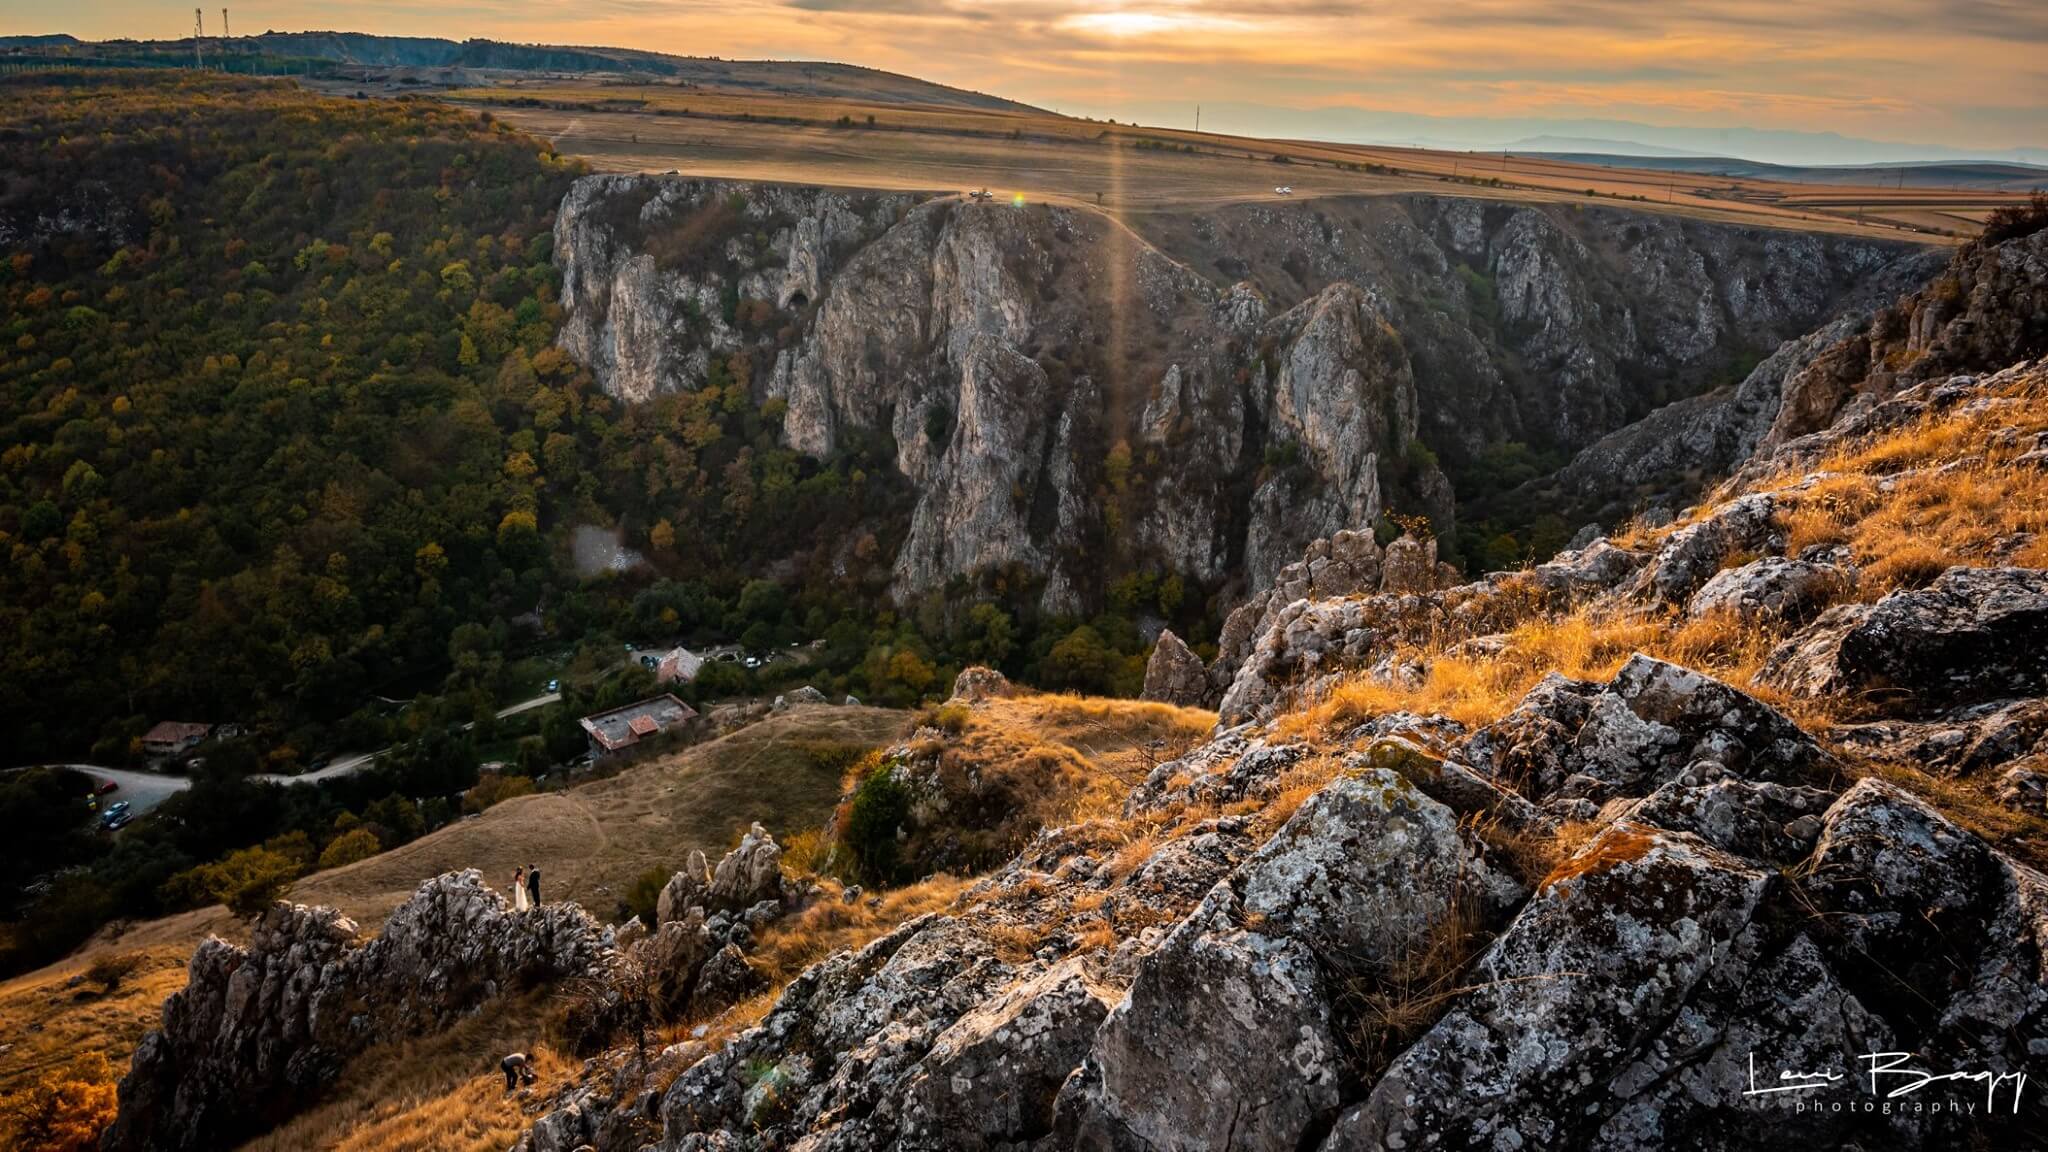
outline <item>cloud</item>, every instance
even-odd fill
[[[1654,124],[1835,131],[1875,139],[1940,141],[1974,147],[2048,144],[2048,4],[2040,0],[1689,0],[1684,5],[1622,0],[1434,0],[1427,4],[1322,0],[455,0],[361,0],[338,9],[301,0],[274,0],[234,8],[239,27],[353,27],[375,32],[619,45],[691,54],[839,60],[898,71],[1066,110],[1129,119],[1129,108],[1241,102],[1363,108],[1417,115],[1634,119]],[[175,11],[141,0],[93,0],[64,29],[87,36],[182,35]],[[27,0],[0,0],[0,13],[21,31],[47,18]]]

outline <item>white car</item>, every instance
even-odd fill
[[[1291,196],[1293,192],[1292,186],[1275,186],[1274,191],[1277,195],[1284,196]]]

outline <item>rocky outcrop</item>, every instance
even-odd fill
[[[972,703],[1011,695],[1014,690],[1008,679],[998,671],[981,665],[973,665],[963,669],[956,677],[951,689],[949,698],[956,701]]]
[[[719,1148],[1368,1149],[1412,1147],[1767,1148],[1789,1137],[1818,1146],[1950,1147],[1957,1139],[2013,1140],[2037,1119],[2038,1102],[1999,1080],[1989,1111],[1981,1082],[1942,1096],[1979,1101],[1976,1113],[1866,1109],[1864,1054],[1911,1051],[1920,1063],[2009,1074],[2034,1068],[2048,1046],[2048,882],[1894,787],[1868,779],[1843,792],[1831,758],[1783,715],[1722,682],[1640,656],[1603,685],[1553,679],[1529,694],[1509,718],[1474,732],[1428,716],[1379,716],[1312,752],[1270,730],[1231,728],[1149,775],[1126,809],[1155,829],[1141,859],[1092,821],[1043,833],[950,913],[924,917],[799,975],[761,1022],[688,1065],[660,1097],[658,1152]],[[1753,1058],[1765,1077],[1787,1068],[1839,1073],[1810,1092],[1842,1107],[1783,1113],[1750,1095]],[[1542,876],[1525,873],[1510,846],[1565,819],[1591,822],[1595,835]],[[1295,786],[1314,755],[1330,773],[1277,826],[1203,814]],[[588,1095],[546,1122],[601,1133],[606,1112]],[[1076,926],[1095,919],[1123,927],[1106,937]]]
[[[1452,533],[1453,494],[1423,442],[1472,454],[1509,439],[1576,448],[1650,411],[1661,397],[1699,389],[1735,358],[1809,329],[1910,250],[1862,241],[1715,227],[1659,216],[1416,197],[1248,206],[1147,221],[1144,238],[1095,211],[631,176],[584,178],[558,212],[555,241],[567,317],[560,343],[623,399],[704,386],[719,361],[747,358],[756,401],[779,400],[787,444],[820,459],[872,433],[885,433],[913,501],[889,568],[898,600],[1010,570],[1036,573],[1040,607],[1068,615],[1100,603],[1108,581],[1125,570],[1170,570],[1206,588],[1264,589],[1312,541],[1373,524],[1390,506]],[[1116,491],[1113,515],[1095,496]]]
[[[2032,568],[1950,568],[1926,589],[1896,592],[1872,605],[1839,605],[1774,652],[1763,674],[1767,681],[1797,695],[1854,698],[1869,704],[1885,699],[1888,710],[1926,711],[1963,701],[2040,695],[2048,691],[2048,574]]]
[[[335,910],[280,903],[259,919],[246,949],[210,937],[193,956],[187,986],[165,1002],[161,1027],[144,1037],[119,1088],[119,1115],[101,1143],[107,1150],[199,1150],[230,1146],[275,1124],[313,1102],[350,1058],[374,1042],[443,1028],[495,996],[537,983],[603,973],[613,954],[608,934],[573,904],[553,904],[518,914],[473,870],[430,879],[392,913],[379,936],[361,942],[355,923]]]
[[[1148,660],[1141,695],[1143,699],[1183,706],[1202,706],[1209,694],[1208,669],[1171,630],[1163,629]]]
[[[1783,384],[1783,403],[1762,444],[1767,450],[1835,424],[1844,412],[1877,401],[1912,385],[1959,373],[1995,370],[2048,353],[2048,229],[1995,245],[1967,244],[1928,285],[1877,312],[1868,325],[1839,340]]]
[[[765,901],[780,901],[785,894],[781,865],[781,849],[759,822],[752,824],[738,846],[721,860],[712,876],[705,894],[706,906],[711,911],[742,911]]]

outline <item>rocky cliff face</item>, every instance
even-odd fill
[[[279,904],[259,920],[247,949],[209,938],[191,959],[189,984],[164,1003],[162,1026],[144,1037],[119,1088],[119,1116],[101,1142],[108,1151],[171,1150],[188,1152],[232,1146],[299,1111],[324,1090],[349,1059],[377,1040],[419,1034],[444,1027],[488,1000],[522,986],[604,971],[612,954],[610,934],[573,904],[557,904],[519,915],[472,870],[431,879],[393,913],[378,936],[361,943],[355,923],[333,909]]]
[[[1877,498],[1969,504],[1972,482],[2038,488],[2048,364],[2024,361],[1996,374],[1936,377],[1846,407],[1823,428],[1765,448],[1741,477],[1669,531],[1594,542],[1535,568],[1447,588],[1416,539],[1382,549],[1355,532],[1324,541],[1245,612],[1218,731],[1132,788],[1121,815],[1046,831],[958,903],[797,977],[764,1019],[710,1054],[690,1053],[659,1098],[661,1152],[718,1148],[1298,1149],[2024,1146],[2048,1124],[2048,879],[2027,836],[1988,841],[1981,809],[1940,810],[1926,798],[1996,794],[2025,829],[2042,829],[2048,676],[2048,577],[2035,544],[2048,523],[2022,512],[2016,531],[1945,542],[1971,560],[1873,593],[1859,574],[1864,537],[1803,544],[1797,516],[1866,483]],[[1549,674],[1485,724],[1401,711],[1329,712],[1323,727],[1292,722],[1346,681],[1421,684],[1432,661],[1508,659],[1519,623],[1622,621],[1644,638],[1706,620],[1779,638],[1751,682],[1773,699],[1848,721],[1809,727],[1735,684],[1639,652],[1596,679]],[[1163,697],[1200,692],[1205,670],[1169,636],[1149,677]],[[1941,427],[1910,454],[1898,443],[1841,472],[1888,432]]]
[[[626,400],[705,384],[717,359],[743,351],[764,365],[751,382],[759,400],[781,400],[785,441],[822,459],[860,435],[889,434],[896,468],[919,493],[891,570],[899,599],[1000,569],[1035,574],[1044,608],[1067,612],[1097,601],[1107,576],[1142,567],[1176,571],[1205,585],[1263,588],[1312,540],[1373,521],[1390,506],[1450,528],[1454,494],[1420,440],[1464,458],[1508,439],[1575,448],[1709,381],[1741,356],[1806,330],[1905,249],[1857,241],[1714,227],[1649,215],[1412,197],[1229,208],[1210,215],[1144,217],[1131,227],[1091,210],[605,175],[580,181],[559,212],[555,244],[568,316],[561,343]]]

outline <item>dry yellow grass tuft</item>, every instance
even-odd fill
[[[781,986],[812,963],[843,950],[858,949],[912,918],[954,907],[969,885],[962,879],[942,874],[880,894],[880,905],[870,907],[867,897],[848,904],[829,891],[826,897],[798,914],[770,925],[758,937],[750,959],[778,992]]]
[[[511,1145],[532,1121],[523,1111],[524,1097],[506,1093],[498,1061],[509,1051],[527,1052],[540,1079],[530,1095],[537,1098],[556,1090],[579,1073],[582,1064],[562,1053],[552,1039],[560,1034],[561,1010],[543,992],[489,1002],[481,1011],[438,1035],[379,1044],[353,1060],[322,1103],[242,1148],[244,1152],[302,1152],[307,1149],[331,1149],[337,1152],[497,1152]]]
[[[131,951],[98,950],[0,984],[0,1042],[8,1051],[0,1063],[0,1094],[17,1089],[33,1078],[69,1064],[82,1055],[104,1055],[118,1071],[124,1071],[130,1054],[144,1032],[158,1023],[160,1002],[185,985],[190,948],[179,943]],[[84,979],[93,962],[102,956],[134,956],[137,966],[109,992]]]

